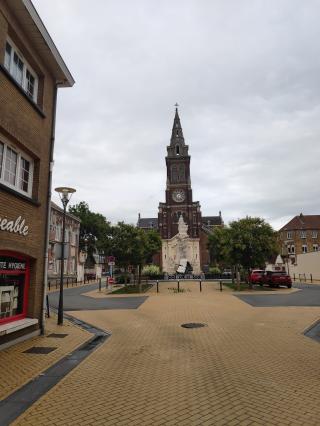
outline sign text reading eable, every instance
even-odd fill
[[[4,231],[21,235],[23,236],[27,236],[29,231],[29,227],[25,225],[25,219],[20,216],[15,220],[11,220],[6,217],[0,218],[0,231]]]

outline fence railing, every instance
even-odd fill
[[[67,288],[76,286],[80,286],[84,284],[87,284],[92,283],[97,281],[96,278],[88,278],[84,277],[84,280],[80,280],[78,281],[76,277],[65,277],[64,280],[64,284]],[[60,278],[49,278],[48,281],[48,289],[49,291],[53,289],[58,289],[60,285]]]
[[[315,283],[320,283],[320,277],[318,278],[314,277],[313,274],[309,273],[309,274],[302,273],[304,274],[295,274],[294,272],[293,276],[293,280],[296,281],[298,281],[308,283],[306,282]]]
[[[169,284],[167,280],[160,281],[162,280],[156,280],[156,292],[159,293],[159,282],[161,285],[161,281],[163,283]],[[178,293],[181,291],[180,288],[180,280],[175,280],[170,280],[170,283],[172,283],[176,282],[177,284],[177,285],[176,289]],[[204,280],[194,280],[195,284],[198,281],[199,283],[199,291],[202,292],[202,284],[207,281]],[[223,289],[223,280],[217,280],[218,283],[219,281],[219,287],[221,293]],[[185,281],[183,280],[181,280],[181,281]]]

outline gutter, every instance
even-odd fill
[[[45,325],[46,305],[46,301],[48,282],[48,254],[49,242],[50,222],[51,206],[52,184],[52,177],[54,161],[53,158],[54,153],[55,133],[56,118],[57,102],[57,93],[59,84],[57,81],[54,88],[53,99],[53,108],[51,128],[50,150],[49,165],[49,172],[47,192],[46,222],[44,246],[44,272],[43,281],[44,287],[42,304],[40,326],[42,335],[46,334],[45,333]]]
[[[22,0],[22,3],[33,21],[44,40],[60,69],[65,77],[65,81],[60,82],[60,86],[68,87],[72,87],[75,82],[68,68],[60,54],[56,46],[46,28],[35,8],[31,0]]]

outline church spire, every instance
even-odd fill
[[[168,155],[168,157],[183,157],[188,156],[188,147],[185,143],[182,128],[178,111],[178,104],[175,104],[175,115],[173,124],[171,137],[170,142],[170,146],[167,147]]]
[[[173,145],[175,146],[178,142],[178,144],[185,145],[183,133],[182,129],[179,115],[178,110],[178,104],[175,104],[176,108],[175,109],[175,114],[173,126],[172,130],[171,141],[171,146]]]

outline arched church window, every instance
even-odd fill
[[[176,145],[176,155],[180,155],[180,149],[179,145]]]

